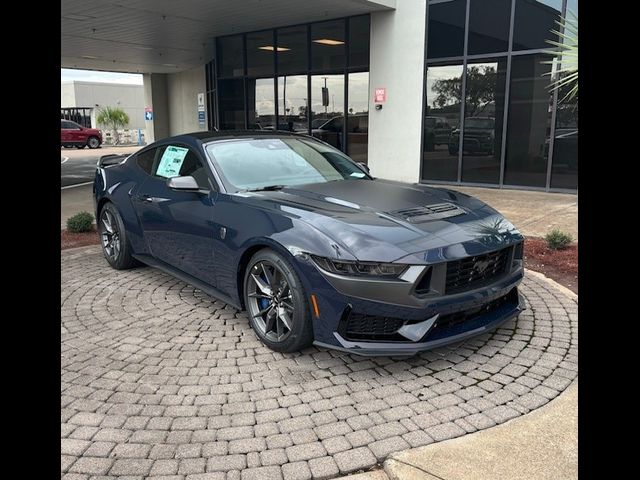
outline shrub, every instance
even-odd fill
[[[569,234],[562,231],[558,229],[553,229],[544,237],[548,247],[554,250],[559,250],[565,248],[573,241],[573,237]]]
[[[67,231],[75,233],[87,232],[92,230],[93,215],[85,211],[83,211],[71,217],[67,221]]]

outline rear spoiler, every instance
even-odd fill
[[[98,167],[104,167],[117,164],[122,162],[126,158],[131,154],[109,154],[107,155],[101,156],[98,162]]]

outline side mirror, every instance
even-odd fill
[[[370,169],[369,169],[368,165],[363,162],[357,162],[358,165],[362,168],[368,173],[370,173]]]
[[[201,189],[193,176],[178,176],[167,179],[167,185],[170,189],[180,191],[190,191],[197,192]]]

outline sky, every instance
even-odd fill
[[[131,74],[115,72],[94,71],[90,70],[64,69],[61,69],[61,81],[66,81],[75,80],[82,81],[103,82],[118,83],[142,85],[143,83],[143,78],[141,74]]]

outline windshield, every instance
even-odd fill
[[[494,129],[494,120],[490,118],[475,118],[471,117],[465,119],[465,126],[471,128],[490,129]]]
[[[322,183],[338,180],[357,180],[369,177],[342,153],[330,147],[320,143],[298,138],[269,138],[265,139],[243,139],[214,142],[206,147],[209,154],[214,158],[227,182],[237,190],[258,189],[274,185],[287,186],[315,183]]]

